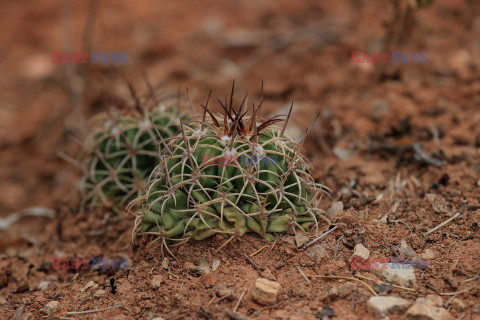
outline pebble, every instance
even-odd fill
[[[465,304],[461,299],[457,298],[456,298],[452,300],[450,304],[453,308],[460,312],[463,312],[466,308]]]
[[[320,296],[320,300],[324,300],[326,299],[333,298],[337,297],[339,293],[338,292],[338,288],[336,285],[332,285],[334,286],[330,287],[323,291],[322,295]]]
[[[390,314],[391,314],[397,311],[401,311],[406,310],[411,303],[407,300],[399,297],[391,296],[372,296],[367,302],[367,308],[369,312],[379,318],[383,318]]]
[[[158,275],[154,275],[150,283],[151,288],[156,289],[160,288],[163,283],[164,283],[164,279],[163,276]]]
[[[318,264],[320,264],[322,259],[325,257],[326,251],[325,247],[322,245],[314,245],[313,247],[306,252],[307,256],[311,258],[312,260]]]
[[[195,265],[192,262],[188,261],[186,263],[185,261],[184,267],[186,270],[191,271],[195,270],[197,269]]]
[[[354,254],[353,252],[352,258],[356,257],[361,259],[363,261],[368,259],[371,252],[360,243],[359,243],[355,246],[354,250]]]
[[[295,235],[296,246],[299,248],[303,246],[303,245],[308,243],[310,238],[301,233],[299,233]]]
[[[99,289],[101,290],[97,290],[94,294],[94,297],[99,298],[105,295],[106,293],[106,291],[102,289]]]
[[[431,294],[429,295],[427,295],[426,298],[432,305],[439,307],[443,307],[443,300],[440,296]]]
[[[253,299],[258,303],[264,305],[271,305],[275,303],[277,299],[278,293],[281,287],[281,285],[277,282],[273,281],[263,278],[257,278],[255,283],[255,287],[252,294]]]
[[[327,211],[328,216],[331,221],[339,212],[340,212],[344,210],[344,205],[342,201],[335,201],[337,202],[333,202],[331,206]]]
[[[458,289],[459,285],[459,281],[451,275],[447,274],[444,275],[444,279],[454,290]]]
[[[388,113],[390,108],[388,103],[383,99],[382,98],[378,98],[372,102],[369,112],[369,115],[371,119],[375,121],[379,121]]]
[[[400,253],[410,257],[412,257],[416,256],[416,252],[414,251],[412,247],[407,244],[405,239],[401,239],[401,243],[399,249],[399,251]]]
[[[83,292],[91,288],[97,289],[96,288],[98,287],[98,283],[97,285],[94,281],[89,281],[84,287],[79,290],[82,292]]]
[[[414,320],[449,320],[453,319],[449,313],[445,308],[437,307],[430,303],[431,302],[424,298],[420,298],[408,309],[404,318]]]
[[[46,290],[51,282],[52,281],[41,281],[38,286],[38,289],[41,290]]]
[[[480,314],[480,303],[475,303],[477,304],[473,305],[472,309],[472,313],[476,314]]]
[[[44,307],[40,309],[40,312],[42,312],[46,314],[49,314],[55,312],[58,307],[60,303],[57,301],[50,301],[49,303],[44,306]]]
[[[213,258],[212,267],[212,271],[216,271],[219,266],[220,266],[221,260],[218,258]]]
[[[201,271],[206,274],[212,272],[210,265],[208,261],[205,257],[200,257],[196,262],[195,264],[197,265],[196,268],[197,270]]]
[[[235,300],[236,297],[234,292],[226,287],[220,287],[216,290],[216,294],[218,298],[223,298],[229,300]]]
[[[435,257],[435,253],[431,250],[429,249],[425,249],[424,253],[422,254],[422,258],[426,259],[430,259],[429,260],[434,258]]]
[[[382,277],[388,282],[393,282],[401,286],[408,287],[415,284],[416,280],[414,270],[410,265],[398,264],[399,263],[391,264],[393,263],[388,263],[384,265],[386,265],[386,269],[382,269],[376,270],[376,273]]]
[[[355,283],[351,282],[346,282],[340,285],[339,285],[337,290],[339,298],[344,298],[348,296],[353,293],[353,292],[358,291],[358,287]]]
[[[392,291],[392,285],[390,284],[375,284],[372,288],[379,294],[387,294]]]
[[[211,287],[212,287],[216,284],[217,278],[214,274],[210,273],[207,273],[202,276],[200,280],[203,285],[208,288]]]

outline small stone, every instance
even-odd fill
[[[160,288],[162,284],[163,284],[165,280],[164,280],[163,276],[159,275],[154,275],[150,283],[151,288],[156,289]]]
[[[333,152],[336,157],[340,160],[346,160],[355,154],[355,151],[343,148],[336,146],[333,148]],[[342,202],[342,206],[343,208],[343,204]]]
[[[218,298],[226,299],[232,301],[233,299],[234,301],[236,297],[234,292],[226,287],[220,287],[216,290],[216,294]]]
[[[308,243],[309,242],[309,238],[303,234],[301,233],[299,233],[295,235],[296,246],[299,248],[303,246],[303,245]]]
[[[338,287],[334,285],[335,286],[330,287],[325,290],[324,291],[320,297],[320,300],[326,300],[324,299],[334,298],[338,296],[339,295],[338,288]]]
[[[351,282],[346,282],[338,286],[338,295],[340,298],[344,298],[348,296],[356,291],[358,291],[358,287],[355,283]]]
[[[452,300],[450,304],[454,309],[460,312],[463,312],[466,308],[465,303],[461,300],[458,298],[456,298]]]
[[[371,252],[360,243],[359,243],[355,246],[354,250],[354,254],[353,252],[352,258],[358,258],[362,261],[368,260],[370,253]]]
[[[200,257],[196,262],[195,264],[197,265],[196,269],[206,274],[206,273],[210,273],[212,272],[211,269],[210,264],[206,258],[204,257]]]
[[[408,309],[404,318],[414,320],[448,320],[453,319],[452,317],[445,308],[437,307],[430,303],[426,298],[420,298]]]
[[[97,298],[99,298],[105,295],[106,293],[106,291],[102,289],[99,290],[98,290],[94,293],[94,297]]]
[[[447,274],[444,275],[444,280],[454,289],[458,289],[459,285],[459,281],[451,275]]]
[[[475,303],[477,304],[473,305],[472,309],[472,313],[476,314],[480,314],[480,303]]]
[[[203,285],[208,288],[211,287],[212,287],[216,284],[217,278],[214,274],[210,273],[207,273],[202,276],[200,280]]]
[[[331,206],[327,211],[328,216],[331,221],[339,212],[340,212],[344,210],[344,205],[342,201],[335,201],[337,202],[333,202]]]
[[[42,312],[46,314],[49,314],[55,312],[58,307],[60,303],[57,301],[50,301],[49,303],[44,306],[44,307],[40,309],[40,312]]]
[[[318,264],[320,264],[326,253],[326,250],[324,246],[322,245],[314,245],[313,247],[306,252],[307,256],[311,258],[312,260]]]
[[[372,102],[369,112],[369,115],[371,119],[375,121],[379,121],[388,113],[390,108],[388,103],[383,99],[382,98],[378,98]]]
[[[213,257],[212,267],[212,271],[216,271],[217,269],[220,265],[221,261],[220,259],[215,257],[214,259]]]
[[[41,290],[46,290],[51,282],[52,281],[41,281],[38,286],[38,289]]]
[[[84,287],[79,290],[82,292],[83,292],[91,288],[96,289],[98,287],[98,283],[97,285],[94,281],[89,281]]]
[[[0,305],[6,305],[8,302],[4,297],[0,297]]]
[[[388,263],[383,266],[386,266],[386,269],[382,269],[376,270],[376,273],[382,277],[388,282],[393,282],[401,286],[408,287],[415,284],[416,280],[414,270],[411,265],[405,264],[392,263]]]
[[[374,290],[379,294],[387,294],[392,291],[392,285],[390,284],[375,284],[373,287]]]
[[[192,262],[188,261],[186,263],[185,261],[184,267],[186,270],[191,271],[195,270],[197,269],[195,265]]]
[[[443,301],[441,297],[437,295],[430,294],[426,296],[426,299],[433,305],[439,307],[443,307]]]
[[[416,256],[416,252],[414,251],[412,247],[407,244],[405,239],[401,239],[401,243],[399,248],[399,252],[404,255],[411,257],[412,257]]]
[[[279,290],[280,290],[281,286],[278,282],[273,281],[263,278],[257,278],[255,283],[255,287],[252,294],[253,299],[258,303],[262,305],[272,305],[276,302]]]
[[[424,253],[422,254],[422,258],[426,259],[430,259],[429,260],[434,258],[435,257],[435,253],[431,250],[429,249],[425,249]]]
[[[399,297],[391,296],[375,296],[370,298],[367,302],[367,308],[369,312],[379,318],[383,318],[392,313],[405,310],[411,303],[407,300]]]
[[[277,261],[273,263],[273,267],[276,269],[279,269],[285,266],[285,263],[282,261]]]

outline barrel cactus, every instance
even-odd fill
[[[90,132],[84,144],[84,156],[85,174],[82,179],[80,187],[83,194],[83,203],[94,206],[109,206],[118,211],[124,205],[142,194],[149,176],[152,171],[159,162],[159,151],[164,145],[164,140],[176,135],[180,132],[179,121],[182,116],[177,110],[180,100],[172,97],[167,100],[165,96],[161,103],[147,107],[147,104],[128,110],[113,110],[99,114],[90,120]]]
[[[317,227],[320,219],[328,220],[318,206],[322,194],[326,189],[322,184],[316,183],[310,172],[310,164],[300,152],[300,146],[289,137],[285,129],[290,114],[285,118],[278,116],[260,123],[256,118],[261,104],[253,110],[251,117],[242,111],[244,103],[237,107],[232,107],[232,96],[229,103],[220,103],[224,110],[224,115],[216,115],[210,112],[206,104],[202,118],[187,124],[181,123],[181,133],[170,140],[149,180],[145,195],[134,201],[140,203],[134,233],[158,235],[165,243],[181,243],[191,238],[200,240],[216,234],[221,234],[227,237],[243,235],[247,232],[253,232],[270,241],[274,239],[276,233],[297,230],[305,231]],[[277,125],[280,121],[285,121],[283,128]]]

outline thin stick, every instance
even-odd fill
[[[456,214],[447,220],[440,224],[436,227],[432,229],[425,233],[425,236],[427,236],[431,233],[434,232],[452,221],[462,215],[462,213],[461,212],[457,212]]]
[[[231,319],[236,320],[249,320],[249,318],[243,317],[245,316],[239,314],[235,312],[230,311],[229,309],[225,309],[225,312]]]
[[[125,308],[124,305],[117,305],[115,306],[107,307],[107,308],[91,310],[81,311],[68,312],[65,314],[69,315],[82,314],[87,314],[101,312],[111,309],[116,308]]]
[[[236,237],[234,236],[232,236],[227,240],[218,248],[214,251],[215,253],[219,251],[231,241]]]
[[[297,269],[302,276],[303,276],[309,285],[311,282],[301,269],[298,265],[297,268]]]
[[[207,306],[209,306],[215,299],[216,298],[215,295],[214,295],[211,300],[207,303]]]
[[[242,293],[239,298],[239,299],[236,304],[233,310],[234,314],[236,312],[245,294],[247,290],[247,287],[245,287]]]
[[[324,233],[307,244],[306,244],[301,247],[305,249],[307,248],[313,244],[326,236],[330,233],[337,229],[338,227],[338,225],[336,225],[336,226]]]
[[[254,256],[263,250],[264,249],[270,246],[268,245],[266,245],[262,247],[253,253],[248,256],[252,257]]]
[[[380,280],[378,280],[364,276],[356,274],[355,276],[359,278],[360,278],[376,282],[380,282],[384,284],[386,284],[388,283]],[[405,290],[410,291],[417,291],[416,289],[410,288],[405,287],[392,284],[391,285],[391,286],[396,288]]]
[[[254,260],[249,257],[249,256],[244,253],[244,255],[247,261],[252,264],[255,269],[260,272],[263,272],[265,269],[265,267],[259,265],[253,261]]]
[[[445,296],[449,296],[462,294],[476,288],[476,285],[475,285],[471,287],[463,290],[461,291],[450,293],[439,293],[439,295]]]
[[[377,293],[366,283],[356,278],[343,276],[325,276],[313,275],[309,275],[312,277],[321,278],[340,279],[353,280],[358,282],[362,284],[366,287],[371,291],[373,295],[377,296]]]

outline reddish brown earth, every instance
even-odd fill
[[[0,219],[14,213],[24,214],[34,205],[54,209],[55,218],[25,216],[0,233],[0,319],[40,319],[46,315],[38,310],[54,299],[60,304],[52,319],[151,319],[156,316],[168,319],[226,319],[225,309],[233,310],[245,288],[246,292],[236,312],[250,319],[315,319],[326,305],[333,309],[337,319],[369,319],[366,302],[373,293],[368,289],[380,281],[373,271],[351,271],[351,257],[355,243],[363,243],[374,258],[406,257],[397,249],[403,238],[421,258],[427,249],[433,252],[426,270],[415,269],[416,283],[412,290],[394,287],[390,295],[412,299],[439,294],[453,318],[480,319],[471,309],[480,299],[480,172],[480,5],[476,1],[436,0],[434,5],[417,11],[412,22],[402,18],[395,25],[390,48],[407,52],[428,52],[428,63],[374,65],[351,63],[351,51],[381,52],[388,21],[392,18],[392,6],[385,1],[146,1],[142,2],[105,0],[97,2],[77,1],[72,4],[72,50],[85,52],[84,25],[92,26],[91,49],[107,52],[128,52],[128,64],[77,64],[75,83],[88,83],[75,105],[69,90],[64,64],[51,64],[51,51],[62,49],[61,3],[53,1],[37,1],[33,6],[20,1],[2,2],[0,13],[3,29],[0,42]],[[296,106],[291,124],[303,133],[318,112],[320,116],[307,138],[304,147],[314,166],[316,178],[332,189],[332,199],[323,200],[324,209],[341,200],[345,208],[333,217],[339,228],[320,241],[328,250],[319,265],[294,245],[293,235],[285,235],[272,245],[250,234],[221,247],[226,240],[215,238],[171,249],[176,257],[162,256],[159,244],[140,239],[131,242],[132,216],[116,216],[107,210],[79,212],[76,185],[79,172],[57,155],[71,149],[70,133],[83,125],[74,105],[89,116],[103,110],[105,94],[116,93],[127,97],[126,78],[141,92],[147,92],[142,77],[144,69],[154,84],[167,84],[181,90],[187,85],[195,100],[204,101],[210,88],[219,96],[226,94],[234,77],[240,93],[247,91],[252,98],[258,96],[262,78],[268,100],[264,113],[273,112],[293,100]],[[73,258],[129,258],[128,270],[52,270],[51,257]],[[252,300],[252,290],[259,271],[244,257],[264,248],[251,258],[282,285],[276,305],[262,306]],[[419,161],[413,153],[402,149],[419,142],[427,156],[442,163],[441,167]],[[306,275],[365,276],[365,283],[337,278],[303,278],[298,268]],[[228,286],[237,297],[222,300],[212,294],[220,286]],[[332,286],[347,288],[340,296],[325,298],[325,291]],[[426,237],[425,233],[459,212],[461,216]],[[195,269],[194,265],[211,265],[215,262],[219,267],[209,275]],[[455,296],[466,305],[461,312],[446,303]],[[384,112],[371,110],[377,99],[383,99]],[[40,281],[51,281],[45,290],[37,289]],[[160,280],[160,288],[151,288],[153,276]],[[99,288],[81,289],[93,280]],[[115,278],[116,294],[106,283]],[[321,224],[318,234],[328,231],[327,224]],[[96,12],[96,22],[93,26],[90,12]],[[67,313],[103,309],[95,313]],[[400,319],[404,314],[396,313],[389,319]],[[408,28],[402,31],[402,20]]]

